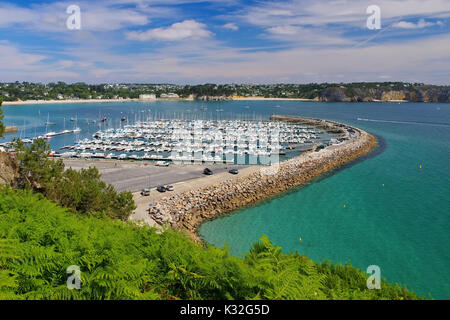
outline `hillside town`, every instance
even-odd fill
[[[45,84],[25,82],[15,82],[13,83],[0,83],[0,99],[7,102],[34,100],[100,100],[104,99],[115,100],[132,99],[149,100],[162,99],[177,100],[181,99],[196,100],[229,100],[243,98],[259,98],[302,99],[331,102],[360,102],[383,101],[434,102],[450,102],[450,86],[444,86],[426,85],[422,83],[385,82],[379,83],[374,82],[352,83],[270,84],[212,84],[190,85],[160,84],[91,84],[81,83],[67,84],[63,82]]]

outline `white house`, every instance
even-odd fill
[[[156,100],[156,95],[154,94],[142,94],[139,96],[139,100]]]

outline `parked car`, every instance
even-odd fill
[[[174,191],[174,187],[171,185],[169,185],[164,188],[168,191]]]
[[[229,173],[235,175],[237,175],[239,173],[238,169],[231,169],[230,171],[229,169]]]
[[[155,165],[161,167],[167,167],[169,166],[169,162],[167,161],[157,161]]]
[[[203,174],[208,175],[213,175],[213,171],[211,169],[207,168],[205,168],[203,172]]]
[[[150,189],[143,189],[140,194],[142,195],[140,196],[150,196]]]
[[[158,192],[163,193],[167,191],[165,187],[163,186],[158,186],[157,189]]]
[[[316,148],[315,152],[316,150],[316,152],[321,150],[325,148],[325,146],[324,145],[320,145]]]

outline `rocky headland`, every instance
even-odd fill
[[[388,89],[385,87],[370,88],[360,87],[350,87],[340,86],[326,88],[320,92],[318,100],[324,102],[391,102],[395,101],[414,102],[425,102],[446,103],[450,102],[450,86],[427,86],[411,86],[400,89]]]

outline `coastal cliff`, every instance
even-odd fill
[[[320,92],[319,101],[328,102],[367,102],[380,101],[385,102],[394,101],[417,102],[450,102],[450,87],[446,86],[423,86],[409,87],[402,89],[393,90],[386,87],[368,88],[339,86],[327,88]]]
[[[197,234],[197,228],[205,221],[268,198],[309,182],[314,178],[343,164],[366,154],[376,146],[376,139],[371,135],[359,129],[343,125],[336,122],[298,117],[274,116],[270,119],[276,121],[290,121],[307,125],[312,125],[340,135],[343,141],[339,144],[329,146],[321,150],[309,151],[297,157],[273,166],[263,167],[258,171],[242,177],[236,180],[227,180],[219,184],[206,187],[164,198],[155,204],[150,215],[159,225],[168,224],[173,228],[187,233],[192,239],[199,241]]]

